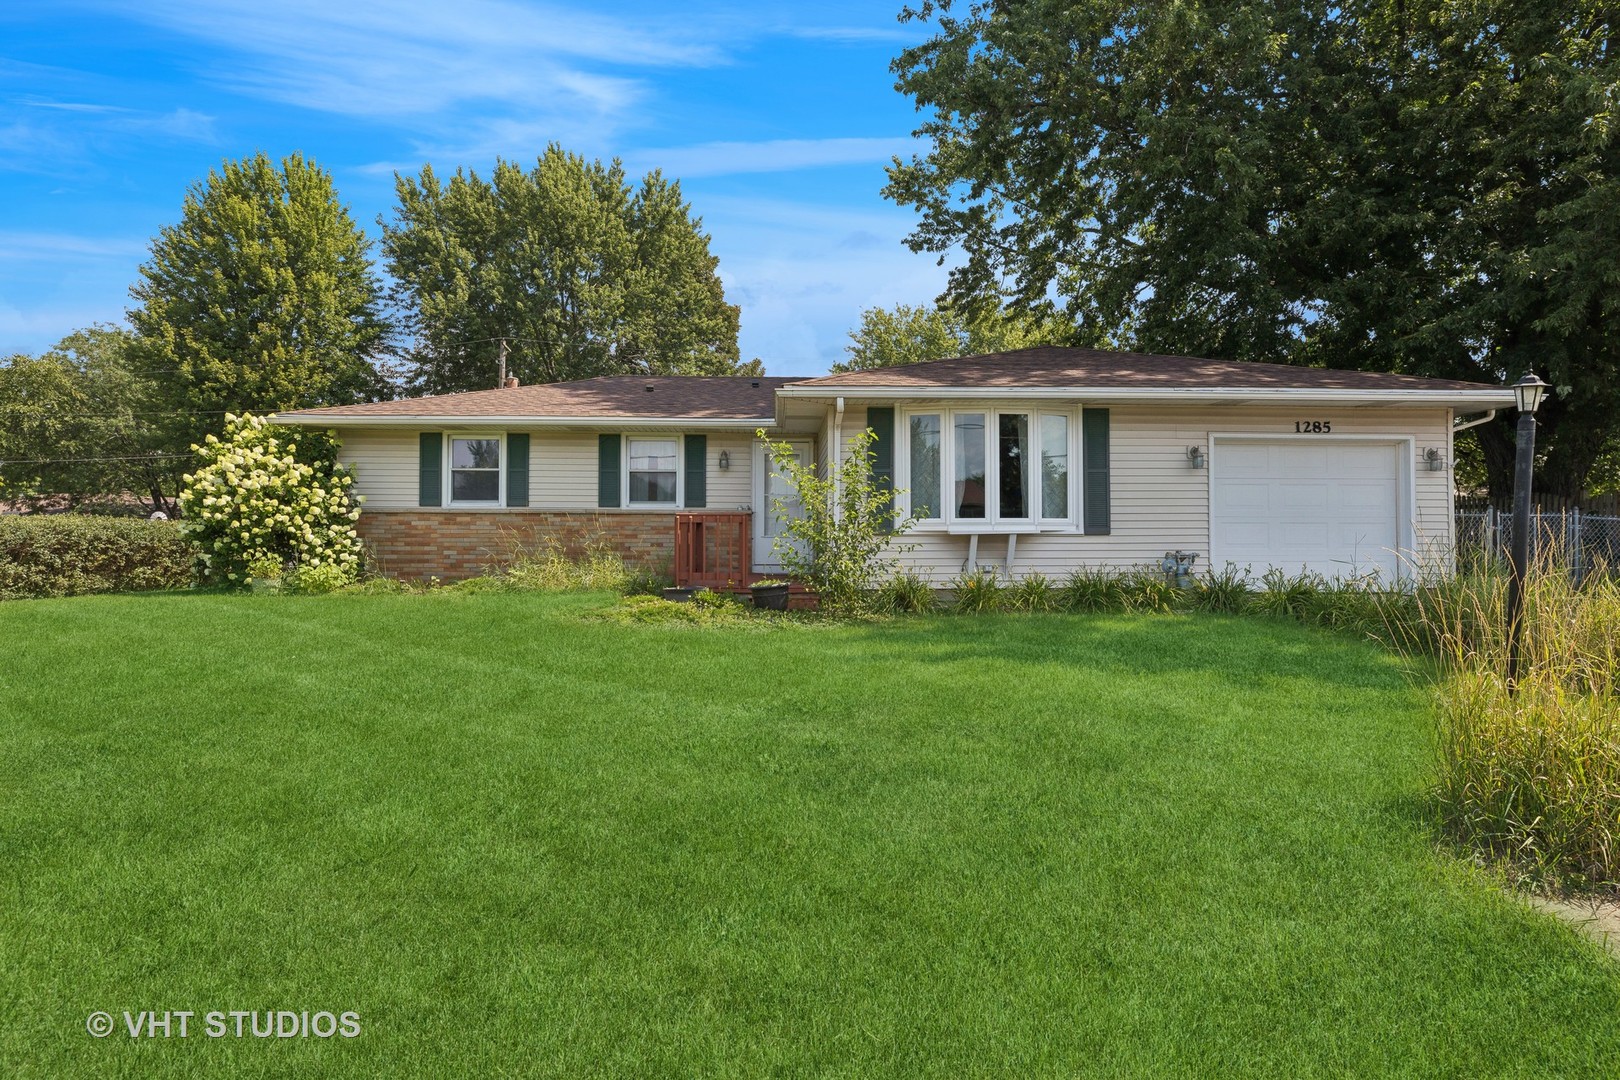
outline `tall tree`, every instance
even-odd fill
[[[42,356],[14,356],[0,363],[0,495],[24,501],[36,496],[65,497],[73,507],[90,498],[131,492],[144,499],[150,509],[171,511],[189,455],[187,441],[162,406],[156,381],[129,363],[130,332],[107,326],[95,326],[74,332]]]
[[[1034,346],[1066,344],[1073,329],[1056,319],[1041,320],[1015,311],[981,307],[968,314],[954,307],[898,304],[891,309],[873,308],[863,310],[859,327],[848,334],[851,340],[846,349],[849,359],[831,365],[834,373],[1012,350]]]
[[[185,414],[193,438],[222,430],[225,412],[267,413],[275,410],[360,402],[388,395],[388,388],[376,365],[387,353],[390,331],[382,316],[382,291],[369,257],[370,243],[338,199],[329,174],[298,153],[276,165],[262,153],[238,162],[228,161],[187,192],[179,223],[161,230],[130,294],[141,305],[129,312],[141,364],[163,374],[164,398],[174,411]]]
[[[946,297],[965,297],[1007,285],[1026,311],[1066,310],[1084,340],[1121,342],[1152,350],[1392,371],[1499,382],[1534,367],[1559,388],[1542,413],[1543,486],[1574,495],[1604,445],[1604,431],[1620,402],[1620,187],[1620,81],[1614,8],[1588,0],[1554,6],[1521,0],[1326,0],[1155,4],[1110,0],[926,1],[901,16],[937,22],[937,34],[894,61],[900,87],[929,114],[920,130],[932,150],[892,167],[886,194],[921,211],[913,249],[964,253]],[[1510,483],[1511,427],[1478,428],[1493,490]]]
[[[529,170],[498,160],[489,180],[461,169],[445,183],[427,166],[416,176],[395,176],[399,203],[393,223],[383,223],[383,249],[397,286],[393,295],[413,339],[411,384],[431,394],[493,387],[501,343],[508,347],[507,372],[524,380],[545,382],[618,373],[725,374],[738,370],[738,309],[726,301],[700,218],[693,218],[677,184],[652,171],[633,190],[619,162],[588,161],[552,145]]]

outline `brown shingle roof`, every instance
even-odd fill
[[[610,376],[601,378],[286,412],[280,419],[408,418],[461,419],[528,417],[631,418],[678,418],[758,421],[774,416],[774,390],[793,379],[778,377]]]
[[[1154,389],[1296,389],[1477,391],[1503,389],[1495,385],[1393,374],[1058,347],[1038,347],[1007,352],[843,373],[796,382],[797,387],[1037,388]]]

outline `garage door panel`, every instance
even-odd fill
[[[1271,489],[1273,493],[1271,507],[1274,512],[1290,515],[1307,515],[1318,517],[1328,509],[1330,490],[1321,483],[1279,482]]]
[[[1397,577],[1402,456],[1396,444],[1358,441],[1221,440],[1212,456],[1211,539],[1214,558],[1250,568],[1257,574],[1272,566],[1291,574],[1307,571],[1335,577],[1375,572],[1390,579]]]
[[[1321,522],[1299,523],[1284,523],[1274,532],[1273,537],[1287,548],[1290,554],[1328,554],[1332,547],[1329,542],[1329,525]]]
[[[1270,512],[1272,492],[1270,486],[1262,483],[1251,484],[1234,482],[1228,485],[1225,493],[1228,506],[1234,515],[1247,516],[1251,514],[1263,516]]]
[[[1340,507],[1348,511],[1373,514],[1383,517],[1391,514],[1391,492],[1388,482],[1370,483],[1364,480],[1339,481],[1334,489]]]
[[[1231,477],[1252,476],[1268,476],[1271,469],[1271,457],[1270,448],[1264,445],[1236,444],[1228,450],[1223,448],[1223,467]]]
[[[1290,446],[1274,446],[1271,453],[1274,475],[1292,477],[1315,477],[1321,475],[1328,467],[1328,453],[1323,447],[1317,446],[1296,447]]]

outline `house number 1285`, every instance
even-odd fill
[[[1331,433],[1331,421],[1311,420],[1309,421],[1296,421],[1295,426],[1296,433],[1318,433],[1322,434]]]

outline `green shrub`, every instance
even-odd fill
[[[1064,583],[1059,600],[1062,607],[1066,610],[1078,613],[1118,613],[1127,609],[1125,593],[1120,576],[1108,567],[1082,567],[1070,572]]]
[[[1003,610],[1007,600],[1007,591],[994,571],[978,570],[970,573],[964,572],[949,584],[955,595],[953,610],[963,614],[976,614]]]
[[[1262,575],[1262,589],[1251,596],[1250,605],[1253,611],[1266,615],[1304,619],[1312,609],[1317,595],[1327,582],[1318,574],[1303,572],[1293,576],[1286,575],[1280,568],[1273,567]]]
[[[494,576],[502,577],[514,589],[545,591],[592,591],[597,590],[626,591],[632,575],[619,554],[605,544],[595,543],[588,545],[580,558],[569,558],[562,547],[554,541],[548,541],[537,549],[518,553],[506,566],[494,572]]]
[[[798,494],[798,513],[784,515],[784,533],[773,541],[773,547],[788,574],[805,582],[819,596],[822,609],[836,613],[859,612],[877,596],[877,584],[893,572],[897,550],[893,541],[915,524],[914,519],[896,519],[894,493],[878,484],[873,470],[875,433],[870,428],[851,439],[846,459],[824,476],[813,465],[799,462],[791,445],[785,442],[765,442],[769,466],[789,481]],[[771,506],[768,511],[782,513],[784,506]],[[759,429],[756,436],[766,440],[766,431]]]
[[[1193,587],[1188,593],[1188,601],[1194,610],[1211,613],[1226,614],[1241,614],[1248,609],[1250,594],[1247,578],[1247,571],[1228,563],[1220,572],[1210,571],[1195,579]]]
[[[98,593],[179,589],[191,582],[192,549],[174,523],[96,516],[66,515],[0,516],[0,599],[59,597]]]
[[[1059,591],[1050,578],[1038,572],[1033,572],[1012,586],[1008,592],[1008,603],[1012,610],[1030,612],[1044,612],[1056,610],[1059,605]]]
[[[281,582],[283,590],[295,593],[310,595],[334,592],[352,583],[352,575],[337,564],[328,562],[321,565],[306,565],[296,566],[282,576]]]
[[[361,567],[362,546],[353,524],[360,514],[358,497],[351,496],[352,476],[336,459],[334,445],[318,436],[271,426],[259,417],[226,415],[224,438],[209,435],[197,449],[204,463],[185,478],[179,501],[183,533],[197,546],[195,573],[200,582],[246,587],[253,576],[248,567],[269,558],[291,567],[337,566],[347,582],[355,579]],[[300,460],[297,437],[322,450],[306,453],[313,461]]]
[[[1505,574],[1483,571],[1461,576],[1449,585],[1426,590],[1418,605],[1428,639],[1438,644],[1444,670],[1436,690],[1438,718],[1438,774],[1434,792],[1442,823],[1451,836],[1468,849],[1534,881],[1563,885],[1612,887],[1620,878],[1620,597],[1620,579],[1598,572],[1577,588],[1565,569],[1542,561],[1526,578],[1520,670],[1516,684],[1508,684],[1509,644],[1504,625]]]
[[[1176,610],[1183,600],[1182,591],[1156,567],[1141,567],[1128,572],[1120,579],[1120,586],[1126,609],[1130,611],[1157,614],[1168,613]]]
[[[938,605],[937,595],[931,583],[915,574],[908,572],[894,576],[878,590],[875,606],[877,610],[892,613],[919,613],[931,611]]]

